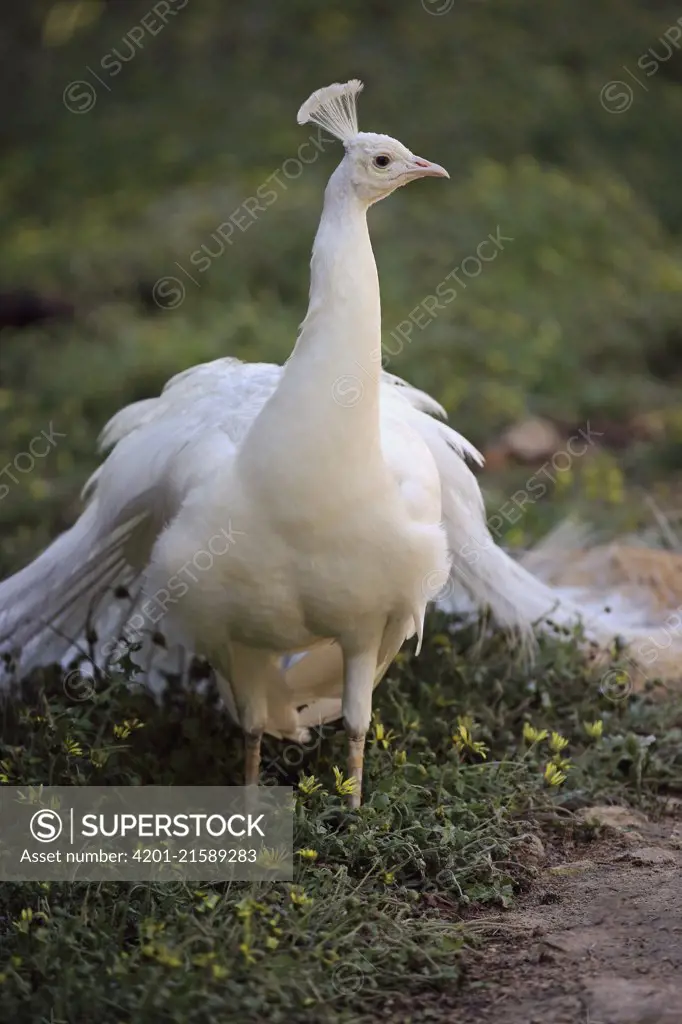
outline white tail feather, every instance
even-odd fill
[[[97,606],[106,591],[118,585],[131,585],[136,574],[126,562],[124,550],[133,531],[140,521],[139,516],[102,537],[98,529],[97,507],[94,502],[84,512],[73,527],[56,539],[47,549],[25,568],[0,584],[0,647],[16,652],[18,669],[24,673],[36,665],[59,661],[82,638],[85,625],[95,620],[104,609]]]

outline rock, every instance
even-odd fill
[[[677,863],[677,858],[673,852],[657,847],[639,847],[622,854],[615,859],[618,860],[626,860],[638,866],[657,866]]]
[[[519,860],[526,865],[537,865],[546,859],[546,854],[544,846],[542,842],[538,836],[532,833],[529,833],[521,837],[516,848],[516,852]]]
[[[536,417],[525,420],[507,429],[502,436],[501,443],[511,456],[522,462],[532,463],[546,459],[562,448],[563,440],[557,428],[548,420]]]
[[[647,819],[641,814],[629,808],[615,805],[597,805],[579,810],[576,817],[581,821],[587,824],[594,824],[625,832],[641,828],[646,825]]]
[[[587,859],[569,862],[553,866],[547,869],[548,873],[556,875],[568,875],[577,874],[586,871],[595,870],[597,866],[595,862]]]

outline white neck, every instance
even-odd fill
[[[358,199],[349,181],[347,161],[343,160],[327,185],[323,212],[313,247],[309,306],[295,346],[276,391],[258,418],[260,427],[285,435],[290,453],[306,460],[319,461],[360,460],[366,464],[380,455],[379,398],[381,372],[381,321],[379,283],[366,220],[366,205]]]

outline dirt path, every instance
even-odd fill
[[[678,806],[673,815],[656,824],[618,808],[593,808],[589,815],[609,825],[595,842],[560,851],[564,862],[556,863],[550,846],[532,891],[518,910],[503,916],[478,922],[484,931],[492,930],[481,952],[470,957],[468,976],[456,1005],[443,1010],[440,1021],[491,1024],[682,1024],[682,809]]]

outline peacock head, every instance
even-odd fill
[[[297,119],[299,124],[310,122],[317,124],[345,143],[346,155],[342,166],[353,189],[360,199],[368,205],[383,199],[397,188],[421,177],[450,177],[443,167],[415,155],[396,139],[385,135],[358,131],[356,99],[363,86],[358,79],[342,84],[337,83],[316,91],[300,108]]]

